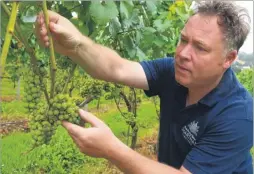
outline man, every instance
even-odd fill
[[[80,110],[80,117],[92,125],[92,128],[85,128],[66,122],[62,123],[82,153],[95,157],[102,157],[108,159],[124,172],[133,174],[164,173],[252,173],[252,160],[249,149],[253,146],[252,111],[252,97],[237,80],[230,66],[236,58],[238,51],[243,44],[249,32],[249,28],[234,5],[228,2],[212,1],[206,1],[198,7],[194,15],[189,18],[181,33],[181,37],[176,49],[175,58],[166,58],[138,63],[121,58],[117,53],[110,49],[94,42],[82,34],[65,18],[49,10],[50,28],[54,40],[56,51],[69,57],[85,69],[92,77],[143,89],[148,96],[159,95],[161,104],[158,162],[145,158],[129,148],[117,139],[104,123],[90,113]],[[42,14],[37,17],[36,28],[37,36],[44,47],[49,45],[46,29]]]

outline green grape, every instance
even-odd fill
[[[65,116],[64,118],[64,115],[60,115],[59,118],[59,120],[62,120],[60,121],[64,120]]]
[[[53,99],[50,99],[49,102],[50,105],[53,105],[54,101]]]
[[[39,97],[38,93],[33,93],[32,95],[33,99],[37,99]]]
[[[33,100],[33,99],[31,95],[27,95],[26,98],[27,101],[29,102]]]
[[[60,109],[59,112],[59,114],[64,114],[66,112],[64,110]]]
[[[62,124],[60,120],[59,119],[56,123],[58,124],[56,125],[61,125]]]
[[[59,112],[58,110],[54,110],[53,112],[54,116],[58,116]]]
[[[67,109],[67,104],[66,103],[62,103],[61,107],[63,110]]]
[[[66,121],[70,116],[68,114],[64,114],[66,115],[63,115],[63,117]]]
[[[61,105],[62,104],[58,103],[54,106],[58,109],[61,109]]]
[[[54,115],[53,111],[51,110],[48,111],[48,116],[51,117]]]
[[[67,113],[70,114],[73,112],[73,109],[69,107],[67,110]]]

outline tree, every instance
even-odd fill
[[[254,71],[253,69],[242,69],[237,75],[238,80],[239,78],[240,83],[242,83],[245,88],[253,95],[253,81],[254,75],[253,77]]]

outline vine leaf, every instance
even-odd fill
[[[121,1],[120,4],[120,12],[121,16],[125,19],[128,19],[130,17],[133,10],[133,6],[134,6],[132,2],[133,1]]]
[[[121,29],[121,25],[118,18],[115,18],[110,21],[109,30],[110,33],[114,38],[117,34]]]
[[[98,24],[102,24],[102,25],[107,23],[112,19],[117,17],[118,16],[118,12],[117,7],[115,3],[116,2],[110,1],[105,1],[101,2],[97,1],[92,1],[92,2],[89,9],[90,13],[93,18]]]

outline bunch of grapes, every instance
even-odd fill
[[[56,129],[56,127],[49,123],[46,113],[47,108],[43,106],[41,106],[41,108],[35,113],[37,114],[33,113],[31,116],[31,120],[30,123],[29,123],[32,135],[33,140],[32,145],[34,146],[38,146],[43,144],[47,144],[50,140],[54,133]]]
[[[103,82],[103,81],[90,78],[87,78],[85,82],[84,83],[83,88],[82,86],[80,94],[82,97],[86,97],[90,95],[95,96],[93,97],[98,98],[102,95],[103,89],[103,85],[104,87],[105,82]]]
[[[63,92],[63,90],[62,92],[65,83],[68,78],[68,74],[64,71],[60,69],[58,69],[58,74],[56,74],[56,78],[55,89],[55,94],[59,94]]]
[[[49,107],[45,107],[41,106],[37,113],[32,115],[32,118],[30,123],[30,127],[32,132],[33,144],[34,146],[38,146],[44,144],[48,144],[55,132],[57,128],[61,123],[61,121],[65,120],[75,124],[79,124],[80,122],[80,118],[77,113],[78,107],[75,103],[75,101],[67,95],[61,94],[57,94],[54,98],[50,100],[50,105]]]
[[[25,94],[26,109],[27,109],[29,113],[33,113],[35,111],[39,109],[38,104],[40,103],[42,92],[41,92],[39,76],[34,74],[32,71],[27,71],[25,74],[27,78],[24,80],[25,84],[24,86]]]
[[[80,122],[78,114],[77,115],[78,106],[76,106],[75,101],[67,95],[61,94],[59,94],[54,97],[55,98],[50,100],[50,108],[48,112],[49,123],[50,122],[51,124],[58,125],[62,123],[60,122],[64,120],[77,124]]]

